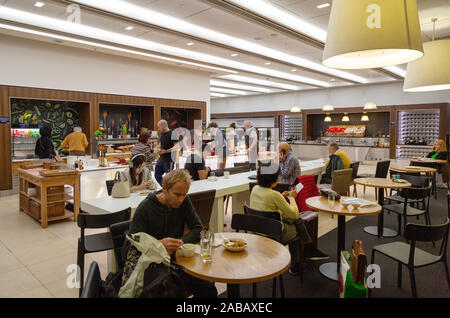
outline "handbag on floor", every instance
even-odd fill
[[[125,198],[130,196],[130,188],[128,179],[125,174],[121,171],[117,171],[115,175],[114,184],[112,189],[111,196],[114,198]]]
[[[368,290],[365,281],[365,275],[367,264],[366,256],[362,245],[362,241],[356,240],[353,243],[352,252],[345,251],[341,251],[341,263],[339,275],[340,297],[343,298],[368,298]]]

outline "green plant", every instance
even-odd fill
[[[122,125],[122,133],[123,135],[127,135],[127,125],[123,124]]]

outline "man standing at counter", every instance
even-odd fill
[[[301,170],[299,162],[294,156],[288,143],[283,142],[280,143],[278,148],[279,152],[279,157],[281,172],[281,183],[293,185],[297,177],[301,175]]]
[[[251,170],[256,170],[256,165],[258,154],[258,136],[256,128],[253,127],[251,122],[250,121],[246,121],[244,122],[245,134],[245,143],[247,150],[248,158],[250,165]]]
[[[162,185],[162,178],[164,174],[172,170],[172,164],[176,159],[176,152],[179,148],[178,145],[179,139],[174,136],[175,140],[173,140],[172,135],[172,131],[168,128],[168,124],[166,120],[160,120],[157,125],[160,133],[160,142],[159,146],[160,150],[158,153],[160,156],[156,164],[155,169],[155,178],[160,185]],[[172,159],[172,151],[175,158]]]
[[[74,127],[74,131],[65,137],[65,138],[61,144],[61,146],[65,148],[65,149],[68,148],[69,154],[71,156],[84,156],[85,154],[85,150],[88,145],[88,142],[86,136],[82,131],[82,127]]]

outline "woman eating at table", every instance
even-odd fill
[[[282,232],[281,243],[285,244],[296,237],[299,236],[301,241],[305,246],[313,243],[304,223],[299,218],[299,211],[295,200],[297,193],[295,189],[283,193],[273,190],[277,185],[280,180],[280,167],[274,160],[267,162],[261,162],[257,171],[257,184],[253,189],[250,196],[250,208],[264,212],[279,212],[282,220]],[[300,269],[300,263],[299,254],[291,251],[292,259],[292,264],[290,269],[290,273],[295,274],[299,273]]]
[[[448,152],[446,146],[445,141],[441,139],[435,141],[432,149],[430,153],[428,153],[427,158],[429,158],[441,160],[448,160]]]
[[[155,184],[152,179],[151,174],[149,170],[146,166],[146,156],[143,154],[138,154],[133,156],[130,160],[130,167],[125,173],[130,185],[130,192],[134,192],[147,189],[155,189]]]

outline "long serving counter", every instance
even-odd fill
[[[389,153],[390,149],[385,147],[368,146],[360,145],[343,145],[339,147],[343,151],[348,155],[351,161],[379,160],[389,159]],[[304,159],[306,160],[316,158],[325,158],[329,156],[327,146],[326,144],[310,143],[302,142],[299,141],[295,142],[288,142],[291,146],[293,153],[295,157]]]

